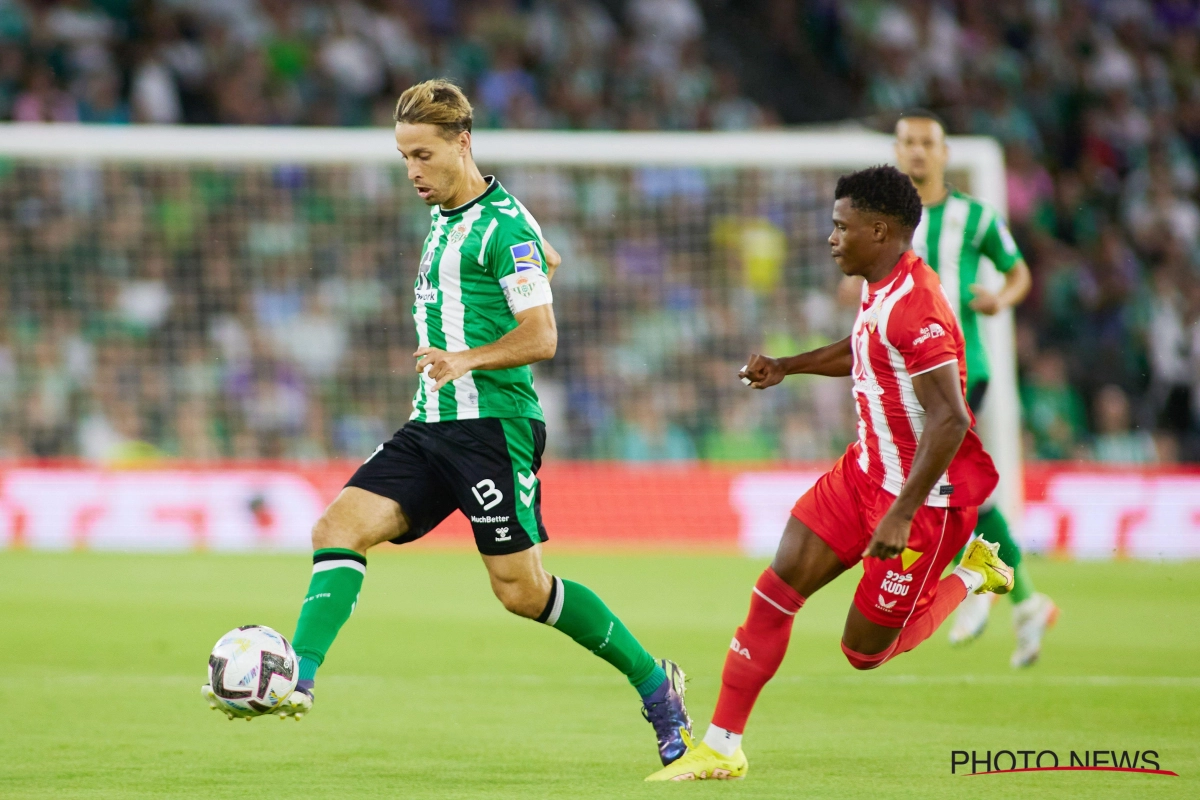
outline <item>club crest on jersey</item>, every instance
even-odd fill
[[[467,225],[460,223],[451,230],[448,236],[448,244],[456,244],[463,241],[467,233]]]
[[[530,270],[542,271],[542,259],[535,242],[530,241],[511,246],[510,251],[514,261],[515,270],[519,272]]]

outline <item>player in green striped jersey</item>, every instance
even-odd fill
[[[990,366],[977,315],[994,315],[1023,301],[1031,286],[1030,272],[1002,217],[986,204],[944,183],[948,153],[942,121],[930,112],[919,110],[904,114],[897,124],[895,147],[898,167],[912,179],[924,204],[922,219],[913,236],[913,248],[937,273],[959,319],[966,343],[968,404],[978,414],[990,380]],[[1017,644],[1011,662],[1014,667],[1030,666],[1039,656],[1043,634],[1057,618],[1057,609],[1049,598],[1035,591],[1027,566],[1000,510],[992,503],[981,509],[976,531],[982,538],[1000,544],[1000,558],[1015,569],[1016,582],[1009,595],[1013,602]],[[963,644],[976,639],[985,628],[993,596],[982,595],[960,606],[950,632],[951,643]],[[982,258],[988,258],[1004,276],[1004,286],[996,293],[979,284],[978,271]]]
[[[495,594],[510,612],[555,627],[622,672],[641,696],[644,715],[654,728],[663,765],[682,755],[691,726],[683,701],[684,674],[674,662],[652,657],[601,599],[585,586],[547,573],[541,562],[541,543],[548,538],[540,513],[541,487],[537,475],[545,442],[545,427],[529,364],[554,356],[557,338],[550,283],[554,255],[532,214],[493,177],[482,175],[472,157],[472,108],[460,88],[436,79],[411,87],[400,97],[396,111],[396,142],[418,195],[431,209],[431,227],[423,247],[414,288],[413,314],[418,340],[415,368],[420,377],[409,422],[368,457],[313,529],[314,569],[293,642],[300,661],[298,695],[287,702],[282,714],[300,716],[311,707],[314,675],[356,603],[366,570],[366,550],[387,540],[400,544],[419,539],[457,509],[469,519]],[[436,603],[438,598],[414,598],[414,602]]]

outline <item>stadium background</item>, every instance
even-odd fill
[[[0,4],[0,117],[20,122],[386,126],[397,91],[429,75],[459,79],[477,103],[477,129],[745,130],[830,122],[886,130],[900,108],[925,104],[945,116],[952,133],[994,136],[1005,148],[1009,222],[1034,272],[1034,293],[1017,311],[1017,346],[1030,504],[1025,537],[1034,549],[1099,554],[1200,554],[1191,465],[1200,459],[1200,214],[1196,162],[1200,149],[1200,65],[1195,4],[1181,2],[1020,3],[632,2],[78,2]],[[402,166],[141,164],[7,159],[0,167],[0,455],[10,467],[0,541],[38,546],[135,544],[134,528],[165,548],[222,542],[219,517],[240,516],[242,542],[304,542],[304,532],[263,535],[283,519],[261,490],[220,503],[145,506],[133,518],[104,494],[123,468],[206,468],[221,464],[319,473],[304,513],[405,417],[412,392],[409,270],[425,233],[425,210],[405,185]],[[790,465],[828,463],[854,434],[842,381],[791,379],[783,391],[752,395],[731,377],[750,351],[791,352],[838,338],[852,319],[827,258],[827,204],[836,170],[501,168],[498,175],[537,215],[566,263],[555,284],[561,334],[558,357],[536,370],[550,425],[548,480],[566,470],[558,517],[564,532],[599,530],[587,494],[670,496],[723,521],[704,534],[664,515],[648,537],[747,543],[747,521],[727,485],[741,474],[781,469],[804,485]],[[45,521],[41,496],[70,484],[76,507]],[[1096,496],[1109,498],[1101,531],[1084,516]],[[221,493],[165,478],[180,497]],[[47,464],[102,468],[59,474],[49,491]]]
[[[1035,576],[1063,613],[1036,668],[1012,672],[1009,603],[997,603],[988,632],[968,649],[951,651],[943,632],[878,673],[852,673],[837,646],[854,580],[834,581],[797,614],[789,657],[757,709],[747,747],[754,770],[734,791],[745,797],[962,797],[964,787],[1022,797],[1197,797],[1200,771],[1196,618],[1200,603],[1200,194],[1200,12],[1191,0],[374,0],[314,2],[275,0],[0,0],[0,122],[0,150],[62,130],[83,149],[113,133],[241,128],[269,142],[287,127],[357,127],[389,150],[392,102],[404,86],[437,74],[461,80],[476,104],[478,146],[497,130],[686,131],[888,131],[897,110],[920,103],[943,114],[952,133],[992,136],[1004,147],[1009,221],[1033,271],[1034,293],[1016,312],[1026,506],[1018,528]],[[361,599],[321,674],[317,711],[300,725],[225,723],[196,697],[211,642],[234,625],[258,621],[290,634],[308,578],[308,528],[349,472],[407,415],[412,391],[411,282],[427,219],[398,162],[244,164],[79,158],[69,143],[56,158],[0,157],[0,795],[13,798],[256,797],[279,788],[296,797],[661,797],[639,782],[656,764],[649,732],[627,687],[603,662],[495,604],[461,520],[406,549],[373,551]],[[691,713],[702,726],[713,708],[725,649],[790,502],[853,435],[844,381],[792,379],[772,392],[750,393],[734,377],[749,351],[783,352],[830,341],[850,324],[824,244],[835,169],[500,166],[497,173],[540,219],[565,262],[554,282],[561,348],[536,374],[552,427],[544,477],[548,569],[593,585],[653,652],[686,665]],[[985,776],[966,786],[948,771],[952,750],[1156,751],[1177,777],[1081,772]]]

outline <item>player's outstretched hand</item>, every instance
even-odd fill
[[[780,383],[786,375],[779,360],[771,357],[752,353],[748,362],[738,373],[743,383],[757,389],[763,389]]]
[[[907,545],[911,528],[911,520],[905,519],[899,515],[889,512],[880,520],[862,557],[873,557],[885,560],[899,555]]]
[[[438,391],[448,383],[462,376],[471,369],[469,351],[449,352],[437,348],[427,347],[421,347],[413,354],[416,359],[415,372],[424,373],[436,382],[432,391]]]

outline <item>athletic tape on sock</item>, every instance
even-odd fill
[[[353,569],[365,575],[366,571],[366,566],[358,561],[349,559],[342,560],[327,560],[314,563],[313,570],[314,574],[340,568],[348,568]]]
[[[538,618],[538,621],[553,627],[557,623],[562,611],[565,593],[565,589],[560,578],[556,576],[552,576],[552,582],[551,593],[546,606],[542,613]]]

